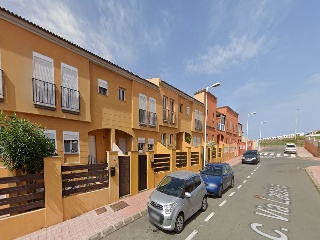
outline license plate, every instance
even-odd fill
[[[150,217],[157,221],[161,220],[160,219],[160,218],[156,213],[152,212],[148,213],[150,214]]]

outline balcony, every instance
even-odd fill
[[[168,122],[169,118],[169,109],[163,109],[163,122]]]
[[[220,123],[217,123],[217,130],[224,131],[225,131],[225,125]]]
[[[149,112],[149,126],[152,127],[156,127],[156,113],[152,112]]]
[[[175,120],[176,115],[174,111],[168,111],[169,116],[169,120],[170,124],[175,124],[176,121]]]
[[[4,100],[4,91],[3,76],[3,71],[4,70],[0,69],[0,102]]]
[[[145,125],[146,127],[147,123],[147,111],[142,109],[139,109],[139,125]]]
[[[202,121],[195,119],[195,130],[200,131],[202,131]]]
[[[42,108],[50,110],[55,110],[56,108],[56,88],[55,84],[33,78],[32,80],[33,88],[33,100],[36,107]]]
[[[80,93],[78,90],[72,89],[65,87],[61,86],[61,103],[62,111],[74,114],[80,114]]]

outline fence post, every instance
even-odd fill
[[[138,194],[138,168],[139,164],[138,159],[138,151],[132,151],[128,153],[130,157],[130,163],[131,169],[130,176],[131,190],[131,194],[133,195]]]
[[[44,158],[44,174],[45,196],[45,206],[46,212],[45,225],[46,227],[54,225],[58,223],[63,222],[63,212],[62,189],[62,185],[61,162],[61,156],[53,156]]]
[[[191,147],[186,147],[187,151],[187,170],[190,170],[191,166]]]
[[[170,166],[171,164],[170,168],[171,170],[169,171],[173,172],[177,170],[176,165],[176,150],[171,150],[170,159],[171,157],[170,162]]]
[[[119,165],[118,152],[116,151],[107,151],[107,157],[109,172],[109,194],[110,200],[109,198],[110,204],[119,200]],[[115,176],[112,176],[111,178],[110,168],[113,167],[115,168]]]

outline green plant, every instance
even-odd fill
[[[10,116],[6,115],[1,112],[0,115],[0,160],[7,169],[14,170],[21,169],[23,173],[32,174],[42,172],[44,167],[43,158],[47,156],[51,156],[55,155],[55,144],[51,140],[47,139],[44,133],[44,129],[39,125],[31,122],[25,119],[18,118],[15,113]]]
[[[185,143],[186,141],[189,145],[191,142],[191,135],[189,133],[185,133]]]

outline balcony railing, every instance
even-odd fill
[[[32,80],[33,86],[33,100],[35,105],[38,106],[46,107],[51,108],[56,108],[56,88],[55,84],[51,83],[41,80],[33,78]]]
[[[224,131],[225,131],[225,125],[220,123],[217,123],[217,130]]]
[[[169,109],[163,109],[163,122],[168,122],[169,118]]]
[[[4,98],[4,91],[3,88],[4,90],[3,77],[3,71],[4,70],[0,69],[0,100],[3,100]]]
[[[156,113],[152,112],[149,112],[149,126],[152,127],[156,127]]]
[[[147,111],[142,109],[139,109],[139,124],[142,125],[147,125]]]
[[[168,112],[169,114],[169,121],[171,124],[175,124],[175,116],[176,116],[174,111],[170,111]]]
[[[68,88],[61,86],[61,106],[63,110],[69,112],[78,114],[80,111],[80,92],[77,90]]]
[[[202,121],[195,119],[195,130],[200,131],[202,131]]]

